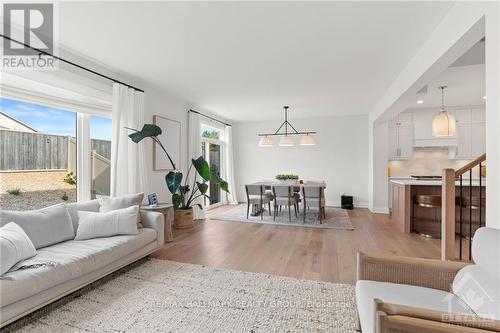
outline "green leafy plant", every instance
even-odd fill
[[[162,132],[161,128],[153,124],[145,124],[141,130],[126,128],[134,132],[128,136],[133,142],[138,143],[146,138],[150,138],[158,144],[169,160],[172,166],[173,171],[170,171],[165,177],[166,184],[168,189],[172,195],[172,202],[175,209],[190,209],[197,198],[202,197],[211,198],[207,195],[208,187],[208,183],[211,179],[210,167],[207,161],[201,156],[196,159],[192,159],[185,179],[182,172],[178,171],[173,161],[158,137]],[[229,193],[227,182],[219,177],[217,177],[216,182],[223,191]],[[189,183],[189,175],[194,167],[195,172],[191,186]],[[201,208],[201,204],[196,204]]]
[[[298,180],[299,178],[299,176],[298,175],[288,174],[279,174],[275,176],[275,179],[280,180]]]
[[[71,171],[68,173],[67,174],[65,178],[64,177],[64,182],[69,183],[67,184],[75,185],[76,183],[76,175]]]
[[[17,196],[21,195],[21,189],[19,188],[14,188],[6,190],[7,193],[12,195]]]
[[[61,199],[64,201],[68,201],[69,200],[69,196],[68,196],[67,192],[64,192],[62,196],[61,195]]]

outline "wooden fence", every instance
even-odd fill
[[[68,136],[57,135],[38,133],[32,133],[8,130],[0,130],[0,171],[15,170],[45,170],[68,169]],[[91,149],[105,158],[110,159],[111,142],[103,140],[91,140]]]

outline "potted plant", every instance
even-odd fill
[[[299,177],[298,175],[286,174],[279,174],[275,176],[275,179],[281,182],[289,184],[295,183],[298,181]]]
[[[175,219],[174,224],[176,228],[181,229],[190,228],[194,226],[192,210],[194,204],[202,208],[201,204],[194,202],[197,198],[202,197],[211,198],[207,195],[208,187],[208,183],[211,179],[211,174],[209,165],[205,159],[201,156],[196,159],[192,159],[185,178],[183,177],[183,173],[177,169],[173,161],[158,137],[162,132],[161,128],[153,124],[145,124],[141,130],[127,128],[135,133],[128,135],[134,143],[138,143],[146,138],[150,138],[159,145],[159,146],[166,155],[170,162],[173,170],[168,173],[165,177],[166,184],[168,189],[172,195],[172,202],[174,206],[175,214]],[[219,177],[217,177],[216,182],[222,190],[228,193],[228,183]],[[189,176],[193,168],[195,173],[192,181],[192,185],[189,184]]]

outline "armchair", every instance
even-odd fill
[[[481,228],[475,233],[472,251],[475,263],[456,262],[414,258],[387,256],[373,256],[359,252],[356,289],[356,300],[358,309],[360,329],[363,333],[408,332],[450,333],[455,332],[500,332],[500,230],[491,228]]]

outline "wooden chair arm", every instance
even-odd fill
[[[468,263],[407,257],[389,256],[379,256],[369,255],[359,252],[357,260],[357,279],[413,285],[435,289],[449,291],[454,278],[457,272],[462,268],[470,264]]]
[[[376,332],[379,333],[391,332],[399,330],[406,332],[427,332],[431,333],[472,332],[482,333],[487,332],[500,332],[500,321],[489,319],[482,319],[475,315],[450,314],[450,313],[418,308],[396,304],[385,303],[378,299],[375,299],[376,315]]]

